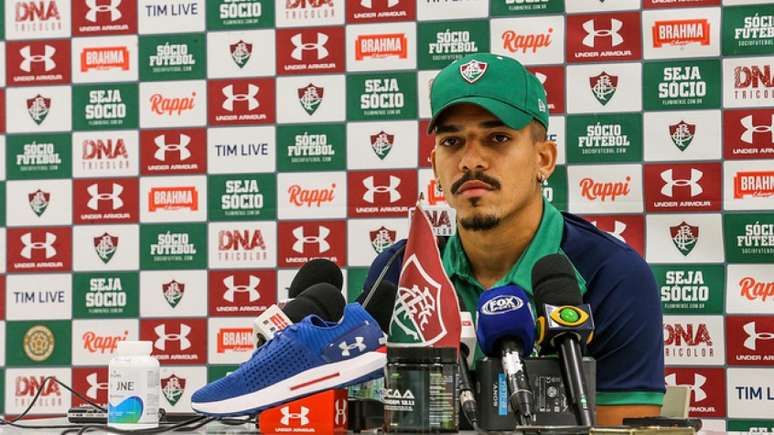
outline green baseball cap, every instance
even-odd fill
[[[548,130],[549,115],[545,91],[541,82],[518,61],[508,57],[486,53],[474,53],[461,58],[444,67],[433,80],[430,94],[432,117],[427,131],[432,134],[438,116],[448,107],[461,103],[470,103],[480,106],[500,119],[506,126],[517,130],[523,128],[534,118]]]

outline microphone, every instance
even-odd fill
[[[556,348],[567,392],[581,426],[594,426],[594,416],[589,404],[585,375],[582,369],[582,354],[580,345],[581,341],[589,342],[593,335],[594,326],[590,306],[583,303],[582,298],[573,267],[565,257],[560,254],[552,254],[539,259],[532,269],[532,283],[535,302],[538,312],[539,343],[547,343]]]
[[[317,258],[311,260],[303,265],[298,271],[294,277],[288,289],[288,298],[295,298],[301,293],[315,284],[320,283],[328,283],[340,290],[342,289],[343,277],[341,270],[336,263],[326,259]]]
[[[484,354],[490,357],[500,357],[508,385],[510,405],[518,419],[520,425],[531,425],[535,419],[534,403],[534,395],[528,382],[522,358],[528,356],[532,351],[535,339],[535,327],[531,310],[524,290],[514,284],[487,290],[481,296],[478,306],[478,326],[476,332],[479,344]]]
[[[458,356],[458,375],[460,382],[459,392],[458,397],[462,411],[472,426],[477,429],[478,420],[477,413],[477,404],[474,393],[473,384],[470,378],[469,360],[473,360],[476,347],[476,336],[471,314],[466,311],[460,311],[461,323],[461,336],[460,353]]]
[[[337,322],[341,319],[346,303],[340,289],[327,282],[314,284],[299,294],[281,309],[276,305],[271,306],[253,321],[253,335],[256,347],[260,347],[267,341],[273,338],[277,332],[292,324],[300,321],[308,315],[314,314],[327,321]]]
[[[360,302],[363,307],[377,322],[383,332],[388,333],[395,303],[395,299],[398,291],[397,285],[387,280],[382,280],[378,285],[369,295]]]

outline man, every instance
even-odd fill
[[[518,62],[509,58],[487,54],[475,54],[464,57],[444,68],[434,80],[431,91],[432,120],[429,128],[436,136],[432,159],[433,172],[448,202],[457,212],[457,234],[449,239],[442,252],[443,265],[466,309],[474,313],[480,295],[487,289],[513,283],[525,289],[531,297],[531,270],[536,261],[546,255],[560,252],[568,258],[582,278],[580,285],[586,303],[591,305],[596,325],[595,338],[587,349],[597,361],[597,425],[621,424],[624,417],[659,416],[664,390],[662,315],[657,287],[649,267],[635,251],[576,216],[560,212],[544,199],[541,191],[543,183],[554,171],[557,153],[556,144],[546,139],[549,118],[543,85]],[[381,253],[372,264],[364,288],[369,289],[388,261],[406,242],[400,241]],[[397,283],[402,258],[398,257],[389,267],[385,279]]]

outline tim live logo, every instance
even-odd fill
[[[749,172],[738,172],[734,177],[734,199],[742,199],[748,196],[757,197],[769,197],[774,195],[774,171],[754,171]]]

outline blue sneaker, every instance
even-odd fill
[[[332,388],[340,388],[382,377],[386,359],[386,348],[383,333],[376,321],[357,302],[346,305],[342,320],[338,323],[327,322],[314,315],[308,316],[298,323],[289,326],[254,352],[252,356],[235,371],[223,378],[204,386],[193,394],[191,406],[197,413],[214,416],[252,415],[264,409]]]

